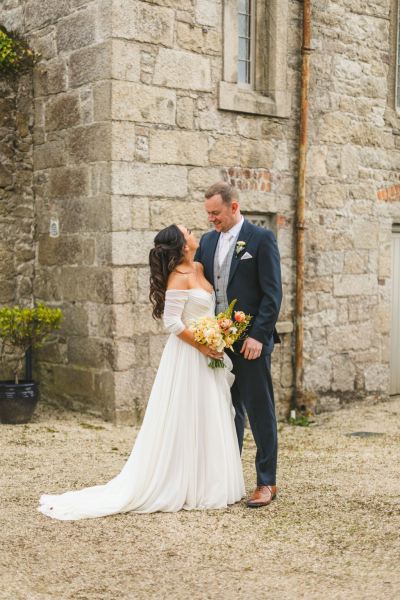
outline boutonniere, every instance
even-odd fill
[[[246,246],[246,242],[244,241],[238,241],[236,244],[236,256],[237,256],[243,251]]]

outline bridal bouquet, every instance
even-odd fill
[[[227,348],[230,349],[236,341],[241,338],[248,327],[252,317],[241,311],[232,311],[238,299],[234,299],[230,304],[226,311],[219,313],[216,317],[209,316],[201,317],[189,327],[194,334],[195,341],[201,344],[206,344],[215,351],[220,352]],[[210,368],[219,368],[224,367],[224,363],[223,359],[212,359],[209,363]]]

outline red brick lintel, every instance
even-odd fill
[[[387,188],[383,188],[377,191],[377,197],[378,201],[391,202],[400,201],[400,183]]]
[[[240,190],[248,190],[264,192],[271,192],[271,185],[272,175],[268,170],[260,168],[229,167],[221,169],[221,172],[223,179]]]

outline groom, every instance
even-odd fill
[[[275,238],[271,231],[253,225],[241,216],[237,190],[225,182],[218,182],[210,187],[205,194],[205,207],[209,220],[215,229],[202,236],[195,260],[203,264],[206,278],[214,284],[216,296],[216,313],[224,311],[233,299],[239,299],[234,310],[241,310],[253,317],[244,341],[235,344],[234,352],[228,351],[233,363],[235,381],[231,391],[233,404],[236,412],[235,422],[240,450],[242,450],[246,412],[248,417],[257,448],[256,459],[257,487],[247,502],[248,507],[259,507],[269,505],[276,495],[277,431],[271,371],[271,354],[275,341],[279,341],[275,326],[280,308],[282,296],[280,258]]]

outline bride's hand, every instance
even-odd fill
[[[222,359],[224,355],[224,353],[222,352],[218,352],[213,350],[208,346],[204,344],[198,344],[197,347],[200,352],[204,355],[210,358],[217,359]]]

